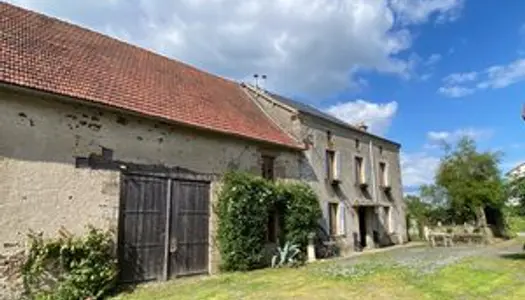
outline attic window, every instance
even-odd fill
[[[327,144],[329,148],[332,148],[334,145],[333,140],[333,136],[331,131],[327,131],[326,134],[327,132]]]
[[[332,139],[332,135],[331,131],[328,130],[326,133],[327,133],[327,140],[330,142]]]
[[[379,163],[380,177],[380,185],[383,186],[387,186],[388,184],[388,179],[387,168],[386,163],[382,162]]]

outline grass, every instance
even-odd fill
[[[359,264],[349,265],[336,261],[312,264],[306,267],[295,269],[268,269],[245,273],[234,273],[208,277],[181,279],[170,282],[145,285],[128,294],[123,294],[114,299],[142,300],[149,299],[167,300],[182,299],[440,299],[525,299],[525,255],[498,256],[470,257],[435,270],[431,273],[422,273],[416,268],[398,265],[382,256],[374,255],[367,258],[363,257]]]

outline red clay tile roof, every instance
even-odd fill
[[[245,93],[237,83],[218,77],[182,63],[86,29],[5,3],[0,2],[0,82],[11,84],[73,97],[168,120],[229,134],[237,135],[252,139],[295,148],[299,147],[298,143],[275,125],[255,104]]]

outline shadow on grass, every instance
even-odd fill
[[[133,293],[133,292],[136,288],[138,286],[138,282],[137,284],[119,284],[115,287],[108,293],[107,297],[111,297],[120,296]]]
[[[505,259],[516,260],[525,260],[525,253],[513,253],[511,254],[504,254],[499,256],[503,258]]]

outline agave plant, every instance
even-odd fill
[[[298,256],[301,252],[298,245],[292,244],[288,241],[283,247],[278,247],[277,252],[272,258],[271,264],[272,268],[278,268],[286,266],[294,266],[298,264],[299,260]]]

